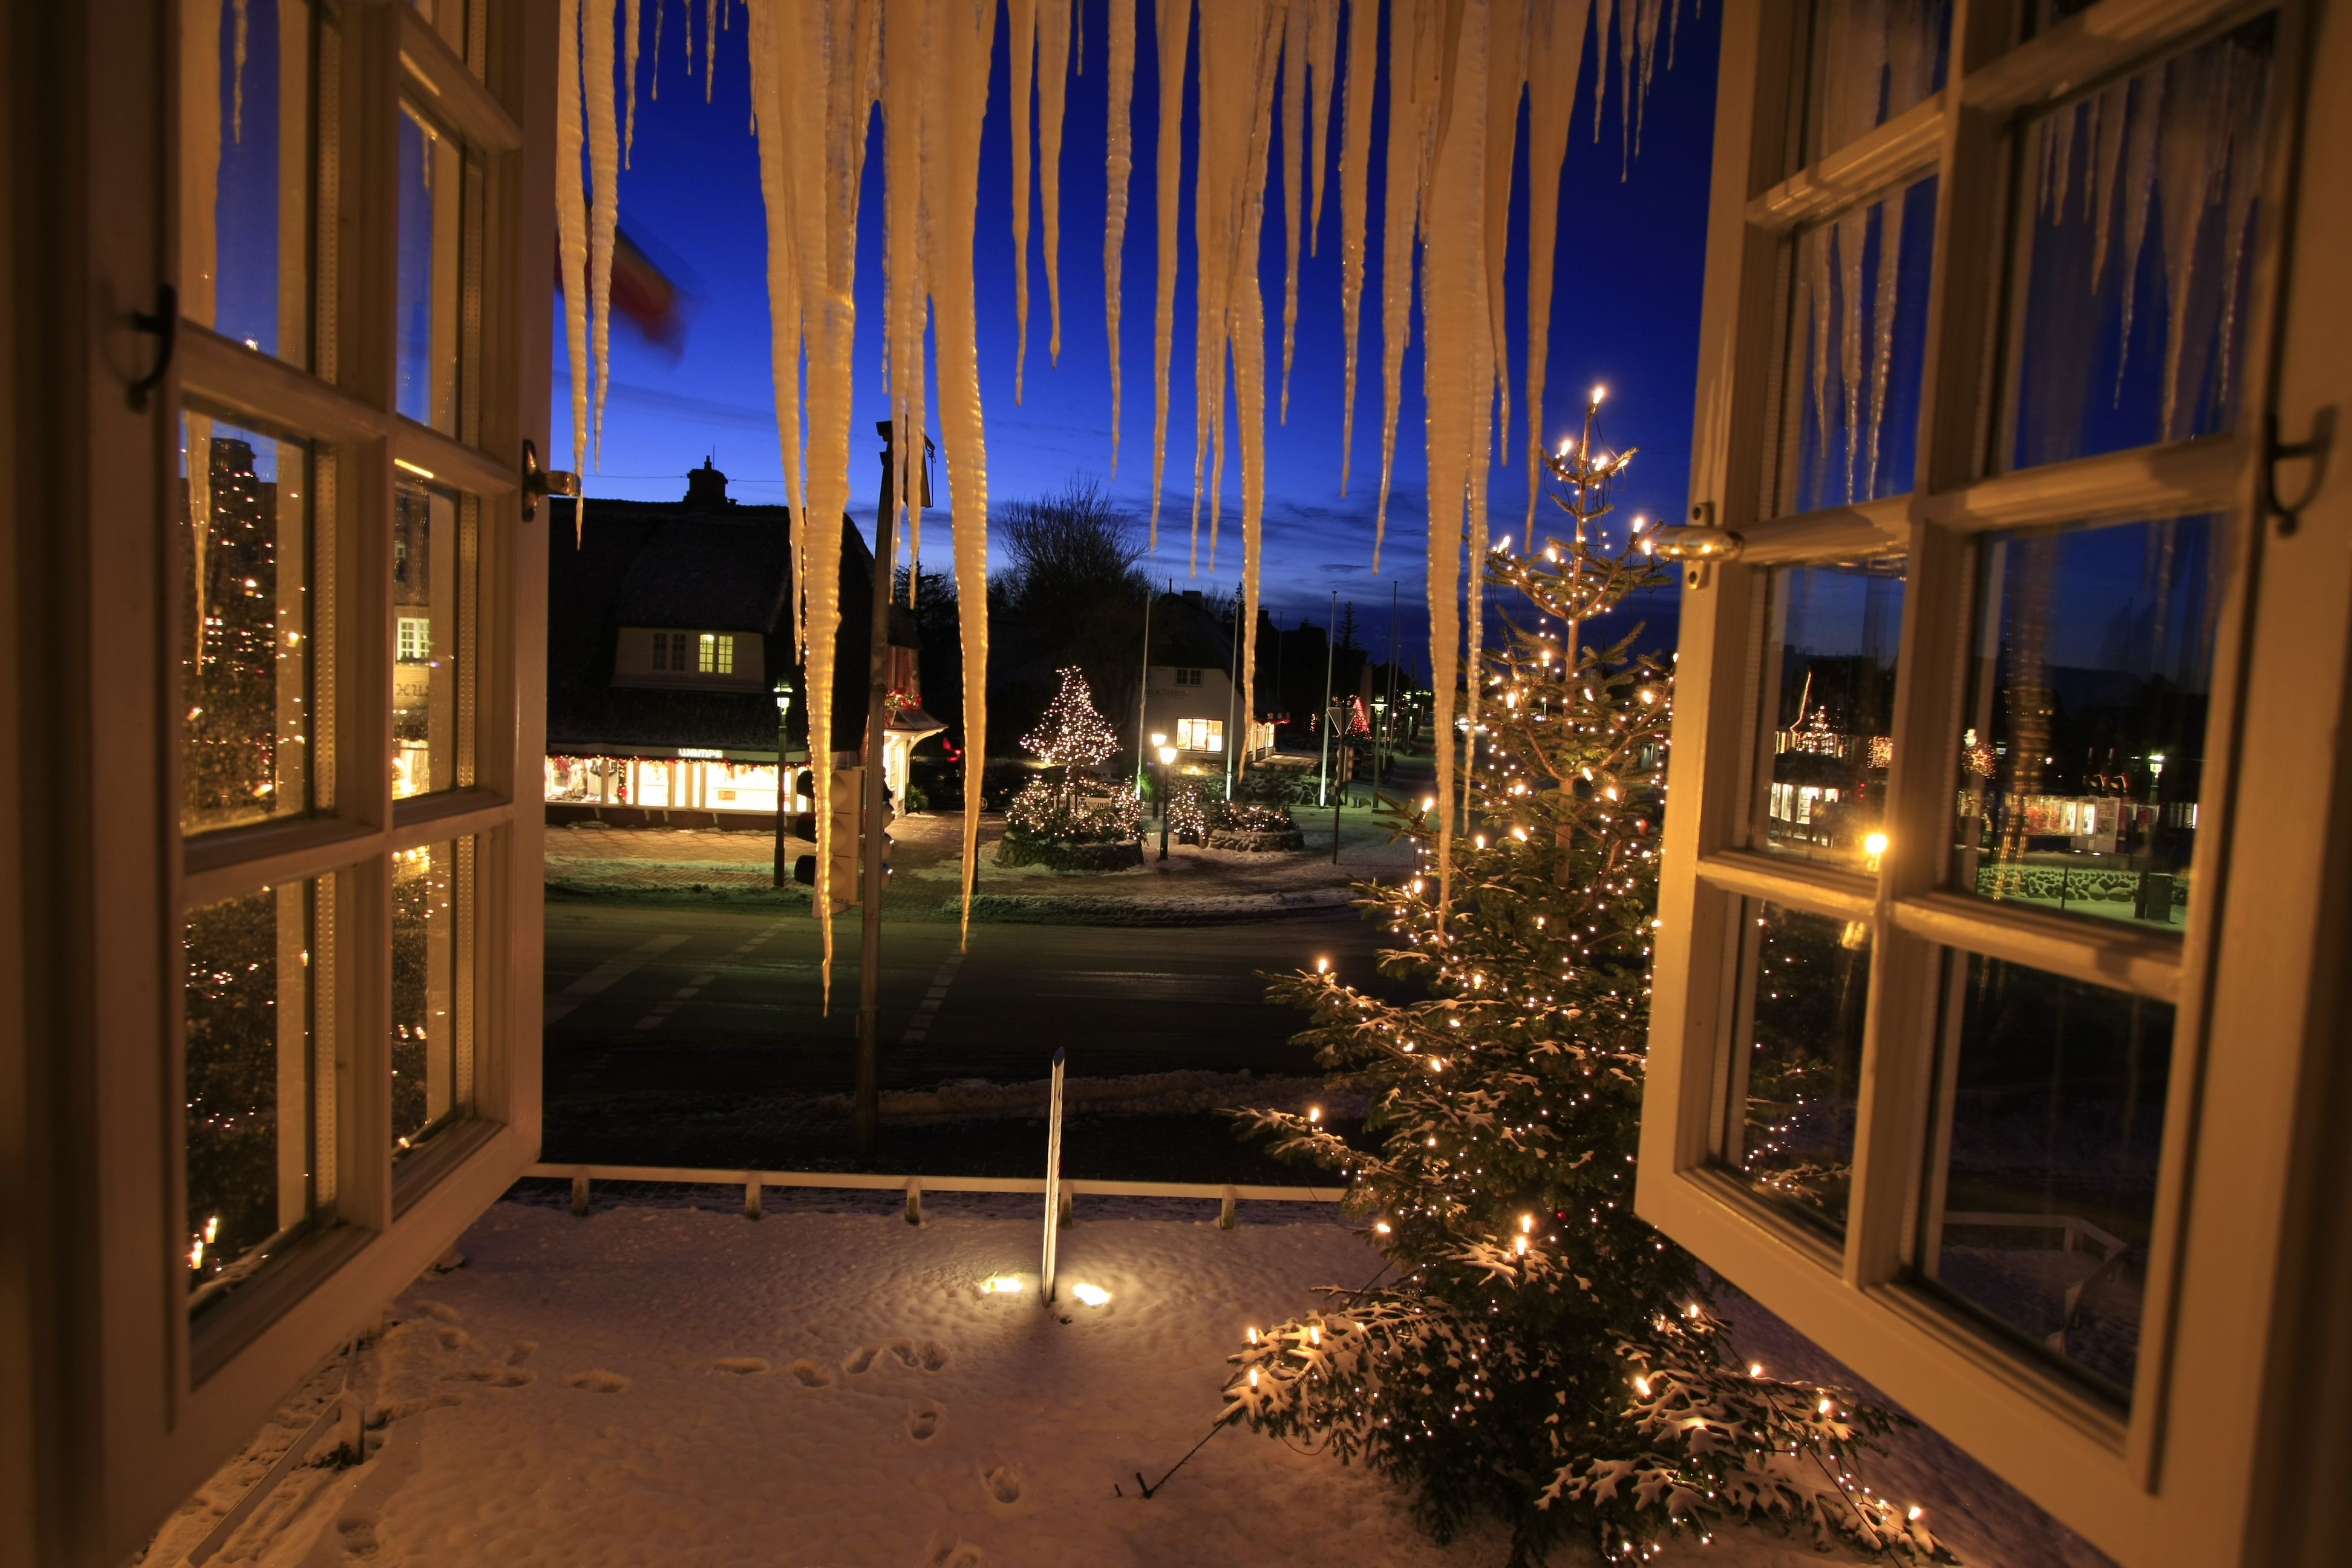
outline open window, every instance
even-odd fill
[[[2258,1458],[2294,1401],[2271,1384],[2268,1311],[2287,1311],[2298,1269],[2287,1197],[2304,1084],[2334,981],[2320,911],[2341,899],[2326,874],[2344,654],[2342,520],[2269,506],[2273,422],[2314,424],[2294,345],[2341,329],[2342,305],[2290,260],[2300,195],[2342,187],[2347,147],[2298,135],[2316,7],[2287,5],[1819,4],[1736,8],[1726,19],[1691,521],[1740,535],[1737,557],[1687,565],[1639,1206],[1665,1231],[2126,1563],[2252,1562]]]

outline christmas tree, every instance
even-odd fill
[[[1061,688],[1033,731],[1022,738],[1021,745],[1051,765],[1087,770],[1110,755],[1117,748],[1118,739],[1106,717],[1093,705],[1089,688],[1081,669],[1074,666],[1060,669]]]
[[[1633,1214],[1671,669],[1633,647],[1639,629],[1604,647],[1579,647],[1580,626],[1664,575],[1636,542],[1605,553],[1589,542],[1607,502],[1605,478],[1573,449],[1555,466],[1576,536],[1525,561],[1499,552],[1485,563],[1490,584],[1522,595],[1538,616],[1483,661],[1478,765],[1469,772],[1466,829],[1454,839],[1451,908],[1440,906],[1434,800],[1394,812],[1397,827],[1421,844],[1424,876],[1400,886],[1360,885],[1362,907],[1398,938],[1381,968],[1426,995],[1391,1005],[1329,972],[1281,979],[1274,994],[1313,1013],[1308,1040],[1328,1069],[1369,1094],[1366,1137],[1351,1144],[1310,1112],[1245,1112],[1278,1155],[1342,1173],[1348,1214],[1368,1228],[1387,1266],[1361,1289],[1331,1288],[1326,1309],[1249,1336],[1226,1390],[1226,1418],[1370,1463],[1412,1489],[1417,1517],[1441,1539],[1479,1511],[1499,1516],[1513,1530],[1513,1563],[1538,1562],[1563,1533],[1587,1532],[1611,1561],[1644,1561],[1673,1538],[1704,1541],[1727,1522],[1759,1520],[1919,1562],[1945,1556],[1920,1515],[1863,1487],[1855,1464],[1894,1418],[1832,1388],[1781,1379],[1738,1356],[1699,1264]]]

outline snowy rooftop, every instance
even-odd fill
[[[1047,1310],[1036,1291],[1041,1223],[1034,1199],[935,1197],[920,1228],[868,1199],[811,1194],[752,1224],[708,1191],[671,1202],[601,1207],[588,1217],[514,1200],[494,1206],[460,1244],[464,1266],[423,1279],[395,1303],[382,1339],[330,1366],[167,1525],[142,1563],[174,1565],[348,1380],[373,1425],[363,1465],[297,1468],[213,1563],[649,1564],[980,1568],[983,1564],[1501,1564],[1508,1552],[1500,1531],[1434,1546],[1411,1524],[1402,1495],[1378,1477],[1241,1430],[1222,1431],[1150,1500],[1138,1496],[1137,1471],[1155,1481],[1212,1428],[1229,1355],[1245,1330],[1307,1307],[1313,1286],[1366,1284],[1381,1262],[1323,1206],[1246,1205],[1238,1229],[1217,1229],[1213,1204],[1097,1199],[1059,1240],[1061,1303]],[[2087,1568],[2104,1560],[1932,1436],[1917,1434],[1872,1477],[1882,1490],[1919,1497],[1970,1563],[2016,1568]],[[1676,1559],[1762,1568],[1848,1561],[1766,1531],[1675,1550]],[[1748,1309],[1744,1344],[1796,1370],[1811,1348]],[[1109,1293],[1099,1307],[1076,1300],[1081,1282]]]

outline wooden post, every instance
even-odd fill
[[[584,1170],[574,1173],[572,1179],[572,1211],[575,1217],[585,1218],[589,1211],[590,1178]]]
[[[910,1176],[907,1179],[905,1218],[909,1226],[920,1226],[923,1222],[921,1178],[918,1176]]]
[[[758,1173],[747,1173],[745,1187],[744,1210],[746,1218],[756,1221],[762,1216],[762,1184]]]
[[[1045,1183],[1045,1227],[1041,1279],[1041,1298],[1048,1306],[1055,1300],[1057,1230],[1061,1214],[1059,1163],[1062,1127],[1065,1051],[1057,1047],[1052,1062],[1048,1121],[1048,1140]]]
[[[1228,1232],[1234,1230],[1237,1224],[1237,1194],[1234,1186],[1228,1185],[1223,1190],[1218,1221],[1218,1227]]]

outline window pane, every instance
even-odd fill
[[[1882,832],[1905,584],[1905,563],[1899,556],[1777,567],[1768,576],[1765,631],[1760,649],[1762,720],[1749,844],[1759,850],[1870,872],[1885,847]]]
[[[1937,185],[1933,175],[1796,235],[1785,257],[1791,270],[1789,314],[1783,331],[1782,376],[1769,491],[1780,514],[1787,515],[1906,493],[1913,486]]]
[[[446,1125],[470,1113],[473,1097],[473,960],[476,840],[469,837],[403,851],[394,857],[392,951],[392,1125],[395,1162]]]
[[[412,102],[403,100],[398,130],[398,280],[396,339],[396,406],[398,413],[448,435],[459,435],[460,373],[469,356],[460,340],[460,311],[467,282],[464,249],[467,186],[476,175],[460,144]]]
[[[1810,163],[1910,109],[1943,86],[1948,72],[1951,0],[1818,0],[1813,6],[1810,38],[1809,92],[1801,163]]]
[[[184,1007],[186,1234],[182,1240],[193,1304],[210,1303],[254,1276],[310,1220],[318,1194],[313,1173],[314,1053],[311,1041],[311,885],[298,882],[195,910],[187,918]]]
[[[2187,917],[2215,636],[2227,568],[2224,528],[2210,515],[1987,537],[1979,544],[1969,707],[1960,742],[1954,880],[1958,891],[2177,932]]]
[[[184,710],[182,826],[192,833],[301,814],[310,808],[309,758],[310,751],[310,448],[303,442],[257,433],[192,406],[182,417],[181,649]]]
[[[1944,1288],[2119,1394],[2128,1389],[2136,1365],[2174,1023],[2172,1006],[1991,959],[1964,954],[1952,963],[1941,1128],[1947,1152],[1931,1191],[1921,1268]]]
[[[2242,377],[2245,306],[2254,251],[2275,24],[2267,16],[2030,122],[2022,133],[2011,270],[2004,466],[2021,468],[2228,429],[2235,423]]]
[[[394,795],[399,798],[465,786],[473,783],[474,610],[478,503],[401,471],[395,487],[394,522]]]
[[[1726,1162],[1760,1194],[1815,1225],[1841,1232],[1845,1223],[1852,1171],[1871,946],[1867,925],[1802,911],[1760,900],[1747,903],[1742,997],[1746,1026],[1734,1041],[1725,1146]]]
[[[466,0],[406,0],[448,43],[453,51],[471,64],[478,74],[479,66],[467,47],[467,26],[470,8]]]
[[[312,16],[306,0],[262,0],[225,5],[220,0],[184,0],[183,5],[180,309],[184,317],[306,369],[310,363]]]

